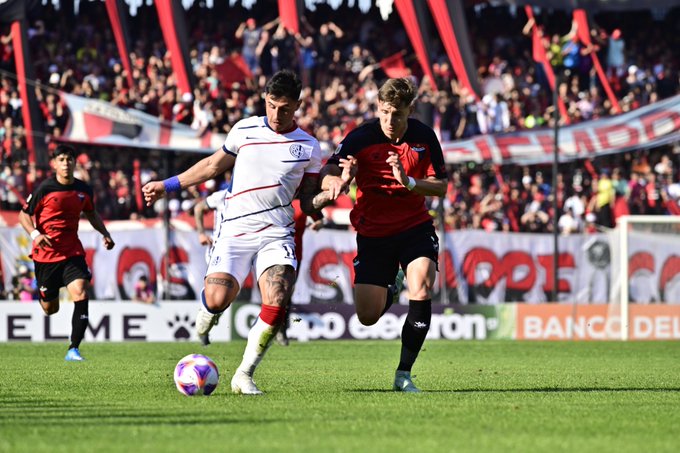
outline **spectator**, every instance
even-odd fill
[[[136,302],[147,304],[153,304],[156,302],[156,298],[155,293],[153,289],[149,284],[148,279],[145,275],[141,275],[135,285],[134,290],[134,294],[132,300]]]
[[[17,299],[22,302],[32,302],[39,299],[37,284],[34,276],[27,266],[22,264],[18,269],[18,295]]]
[[[620,78],[623,74],[625,65],[625,42],[623,39],[621,30],[617,28],[611,34],[608,38],[608,43],[606,61],[607,67],[609,74]]]
[[[269,31],[279,22],[278,18],[266,24],[262,27],[258,27],[255,19],[251,17],[240,24],[235,33],[235,38],[243,41],[242,50],[242,55],[246,62],[252,74],[258,74],[261,72],[260,61],[263,49],[269,38]]]

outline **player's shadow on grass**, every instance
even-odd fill
[[[280,417],[264,418],[244,418],[237,414],[231,415],[225,415],[221,409],[213,407],[209,409],[210,417],[203,413],[174,412],[166,410],[141,409],[123,404],[112,404],[57,400],[45,400],[37,401],[25,398],[10,398],[0,397],[0,405],[4,408],[0,412],[0,426],[6,426],[28,424],[38,419],[48,423],[52,426],[71,427],[75,421],[81,426],[144,426],[176,425],[180,426],[223,425],[227,424],[242,425],[280,423]]]
[[[652,392],[680,392],[680,388],[671,387],[667,388],[659,387],[650,388],[640,387],[620,387],[616,388],[602,387],[572,387],[566,388],[544,387],[538,387],[534,388],[519,388],[501,389],[487,388],[465,389],[421,389],[423,393],[450,393],[454,394],[471,393],[550,393],[573,392],[577,393],[586,392],[639,392],[643,391]],[[371,389],[365,389],[358,388],[354,389],[347,389],[346,392],[371,394],[374,393],[399,393],[393,390],[385,388]]]

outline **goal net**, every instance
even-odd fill
[[[624,216],[617,219],[617,226],[610,234],[609,241],[611,252],[610,316],[619,316],[621,331],[621,339],[635,338],[636,329],[644,326],[637,326],[632,316],[637,305],[657,304],[661,305],[680,304],[680,216]]]

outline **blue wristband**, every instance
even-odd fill
[[[176,192],[181,190],[181,185],[178,177],[176,176],[172,176],[172,177],[165,179],[163,182],[166,193]]]

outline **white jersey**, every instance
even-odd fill
[[[214,225],[212,237],[213,241],[218,237],[223,216],[226,205],[226,198],[229,193],[229,189],[222,189],[224,190],[216,191],[205,198],[205,203],[208,208],[215,211],[214,216]]]
[[[296,195],[305,174],[314,175],[319,173],[321,166],[321,152],[319,143],[316,139],[299,128],[283,134],[276,133],[267,125],[266,117],[250,117],[237,122],[229,133],[222,148],[226,152],[236,157],[232,175],[231,191],[225,201],[226,207],[222,217],[221,231],[228,231],[228,236],[240,236],[268,230],[266,234],[281,236],[294,232],[294,210],[291,204]]]
[[[214,192],[205,198],[205,202],[208,208],[216,211],[216,215],[222,213],[225,207],[224,201],[230,191],[228,189],[224,189],[219,191]]]

